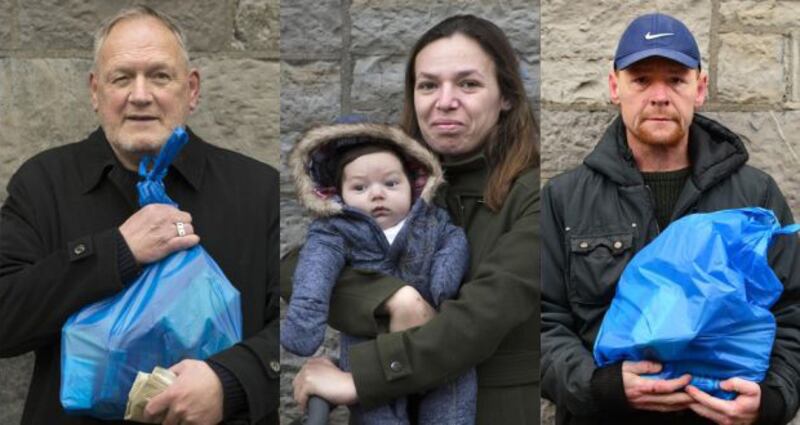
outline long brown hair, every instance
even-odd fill
[[[507,111],[501,111],[497,123],[484,142],[484,151],[490,166],[491,171],[484,192],[484,201],[491,210],[496,212],[500,210],[516,178],[525,171],[539,165],[539,155],[537,146],[538,128],[520,76],[519,62],[513,49],[503,31],[490,21],[471,15],[457,15],[446,19],[430,29],[417,41],[412,50],[406,66],[404,93],[404,106],[401,118],[401,127],[410,135],[419,140],[423,140],[416,114],[414,102],[415,76],[415,60],[420,51],[429,44],[439,39],[461,34],[477,42],[494,63],[497,80],[501,95],[511,105]]]

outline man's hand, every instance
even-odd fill
[[[336,405],[350,405],[358,402],[354,381],[351,373],[343,372],[327,357],[314,357],[307,361],[293,380],[294,397],[304,412],[310,395],[316,395]]]
[[[432,319],[437,313],[435,309],[424,299],[416,289],[411,286],[407,285],[397,290],[384,304],[384,308],[390,317],[389,326],[389,332],[397,332],[423,325]]]
[[[208,425],[217,424],[222,421],[223,403],[223,392],[221,382],[215,373],[205,362],[196,360],[183,360],[169,369],[177,375],[176,380],[162,393],[149,401],[144,411],[147,419],[153,421],[161,421],[165,425],[191,424],[196,425]]]
[[[142,208],[130,217],[120,226],[119,230],[137,262],[141,264],[148,264],[159,260],[176,251],[189,248],[199,243],[199,237],[195,234],[191,223],[192,219],[190,214],[166,204],[151,204]],[[179,236],[177,223],[183,223],[184,236]]]
[[[691,385],[687,387],[686,391],[696,402],[688,406],[697,414],[722,425],[748,425],[754,423],[758,415],[761,394],[760,387],[757,383],[738,378],[731,378],[720,383],[720,389],[737,392],[738,396],[733,400],[725,400],[714,397]]]
[[[679,378],[668,380],[663,380],[644,378],[639,375],[657,373],[661,371],[661,364],[649,361],[642,361],[638,362],[624,361],[622,367],[623,382],[625,393],[630,405],[637,409],[662,412],[679,411],[687,408],[696,401],[688,394],[681,391],[691,380],[690,375],[685,375]]]

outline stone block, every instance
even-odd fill
[[[280,236],[280,251],[283,256],[288,250],[303,243],[307,232],[307,228],[311,219],[302,205],[298,202],[293,179],[289,171],[285,166],[289,152],[301,135],[303,133],[297,132],[284,132],[281,137],[280,200],[281,221]]]
[[[1,58],[0,63],[0,127],[4,135],[0,138],[0,202],[6,198],[5,188],[9,178],[25,160],[48,148],[81,140],[98,125],[91,107],[88,83],[88,72],[92,61],[81,59],[27,59]]]
[[[3,24],[0,27],[0,49],[5,50],[10,50],[15,47],[14,38],[14,34],[16,27],[16,23],[15,2],[11,0],[0,0],[0,20]]]
[[[796,219],[800,218],[800,140],[797,136],[800,132],[800,111],[771,111],[769,112],[730,112],[708,113],[710,117],[719,121],[735,132],[745,137],[745,143],[750,156],[748,163],[768,173],[777,183],[785,197]]]
[[[796,27],[800,18],[800,3],[792,0],[727,0],[720,2],[719,10],[720,20],[721,24],[725,27],[733,27],[739,25],[749,26]]]
[[[399,119],[403,104],[403,89],[406,57],[400,56],[371,56],[354,59],[353,82],[351,90],[352,106],[353,112],[366,115],[375,120],[396,123]]]
[[[538,105],[541,99],[540,96],[540,91],[541,73],[538,54],[533,61],[527,61],[525,57],[520,64],[523,83],[525,87],[527,96],[530,102],[535,105]]]
[[[19,14],[20,44],[25,49],[77,49],[92,50],[93,34],[106,18],[112,16],[121,9],[129,5],[129,1],[119,0],[71,0],[55,14],[50,0],[32,0],[20,3]],[[154,7],[171,16],[186,30],[190,51],[213,51],[225,49],[229,45],[233,35],[232,24],[232,15],[227,2],[208,0],[188,2],[163,2],[155,0],[148,0],[141,3]]]
[[[196,62],[201,72],[201,100],[199,108],[189,119],[189,123],[200,136],[214,144],[237,151],[277,167],[279,160],[279,132],[280,70],[277,62],[248,59],[230,60],[203,59]]]
[[[543,3],[541,14],[541,45],[543,62],[566,57],[587,60],[612,60],[619,38],[630,21],[642,14],[658,11],[674,16],[684,22],[692,31],[698,42],[703,58],[703,63],[707,65],[709,56],[712,0],[685,0],[680,2],[643,0],[626,1],[623,8],[617,0],[597,0],[588,8],[586,3],[567,0],[551,0]]]
[[[279,0],[242,0],[238,2],[234,24],[234,39],[232,47],[240,50],[255,51],[279,52],[280,28],[280,9]]]
[[[352,24],[352,45],[354,51],[364,54],[407,54],[417,39],[428,29],[448,16],[464,13],[470,13],[488,19],[504,30],[515,48],[523,56],[534,56],[539,53],[538,36],[538,3],[530,0],[514,0],[502,2],[484,0],[478,1],[456,0],[436,0],[424,2],[413,0],[402,0],[389,2],[374,0],[353,0],[350,9]]]
[[[617,115],[616,110],[600,111],[552,111],[545,108],[542,112],[541,134],[542,158],[541,177],[543,182],[582,163],[583,159],[597,145],[605,130]]]
[[[0,374],[3,378],[3,384],[0,388],[0,424],[5,425],[15,425],[20,423],[24,403],[33,369],[34,357],[31,353],[17,357],[4,359],[0,359]]]
[[[784,79],[785,57],[787,50],[787,42],[784,36],[773,34],[763,34],[727,33],[720,36],[721,45],[718,56],[717,86],[718,100],[723,102],[748,103],[779,103],[783,101],[786,90],[786,83]]]
[[[611,60],[602,59],[598,60],[579,58],[558,58],[544,61],[541,65],[542,80],[545,83],[541,85],[541,101],[562,104],[587,104],[601,105],[609,103],[607,76],[612,67]]]
[[[342,19],[341,2],[337,0],[322,0],[318,1],[302,0],[283,0],[280,6],[280,14],[281,38],[280,43],[281,55],[286,58],[315,57],[340,53],[342,46]]]
[[[282,61],[281,66],[281,131],[305,131],[313,125],[331,123],[340,113],[341,80],[339,63],[324,61]]]

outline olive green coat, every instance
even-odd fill
[[[533,168],[518,178],[500,211],[493,214],[483,203],[482,192],[486,182],[488,167],[483,155],[457,163],[444,163],[446,183],[436,199],[449,210],[455,223],[465,228],[470,245],[470,268],[457,298],[443,303],[437,316],[424,326],[397,333],[377,333],[386,326],[379,312],[382,303],[405,283],[396,279],[358,270],[346,270],[337,283],[331,302],[330,325],[351,334],[376,338],[352,347],[350,353],[353,375],[360,403],[366,407],[380,405],[400,396],[421,392],[438,386],[477,365],[478,379],[478,424],[539,424],[539,319],[540,315],[539,252],[539,172]],[[293,262],[285,261],[281,273],[284,295],[288,295]]]

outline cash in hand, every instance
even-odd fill
[[[138,372],[136,378],[130,391],[124,419],[127,420],[148,423],[159,423],[157,422],[149,422],[144,419],[144,410],[149,400],[160,394],[170,385],[175,381],[176,375],[172,372],[166,369],[156,366],[152,373]]]

